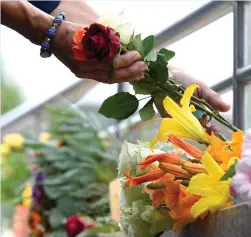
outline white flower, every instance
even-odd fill
[[[241,160],[239,160],[236,166],[236,175],[233,177],[231,185],[238,198],[243,201],[251,201],[251,129],[249,129],[246,133],[244,137],[244,143],[242,149],[242,156]]]
[[[103,17],[99,18],[98,23],[102,24],[102,25],[111,27],[113,29],[117,32],[119,33],[121,42],[125,44],[127,44],[129,43],[134,31],[134,27],[133,27],[132,23],[127,22],[124,16],[123,12],[120,14],[116,15],[112,14],[108,15],[104,15]]]
[[[150,197],[147,193],[143,192],[144,188],[144,185],[139,185],[134,187],[122,188],[119,195],[119,200],[120,210],[121,214],[119,222],[119,226],[124,235],[128,237],[154,237],[158,233],[167,229],[171,229],[172,224],[171,220],[167,214],[165,215],[157,209],[153,207],[151,202]],[[157,149],[152,152],[151,149],[142,146],[129,143],[125,142],[122,147],[122,149],[119,158],[119,163],[118,172],[121,182],[121,186],[123,187],[124,182],[123,173],[128,171],[130,169],[135,172],[137,169],[137,164],[151,154],[156,154],[163,153],[163,151]]]

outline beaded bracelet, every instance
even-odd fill
[[[63,20],[67,20],[67,17],[65,13],[63,12],[62,12],[57,16],[56,16],[51,26],[46,33],[46,35],[45,39],[41,44],[40,56],[44,58],[50,57],[52,54],[52,52],[50,50],[50,41],[52,40],[56,33],[57,28],[59,27]]]

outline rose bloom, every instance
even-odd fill
[[[95,61],[97,60],[102,61],[106,61],[113,60],[116,55],[119,51],[120,47],[120,38],[112,28],[96,23],[91,24],[89,28],[83,28],[79,27],[75,33],[73,39],[75,44],[72,49],[75,60],[82,61]]]
[[[237,197],[242,201],[250,201],[251,199],[251,129],[249,129],[246,133],[244,137],[244,143],[242,149],[242,159],[238,161],[238,162],[235,169],[236,169],[236,175],[233,177],[231,187],[235,195],[233,195]]]
[[[82,218],[76,215],[75,215],[68,218],[66,224],[65,223],[65,228],[68,237],[74,237],[76,236],[83,231],[96,227],[96,224],[94,223],[89,223],[85,222]]]

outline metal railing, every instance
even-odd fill
[[[248,24],[244,18],[244,12],[245,2],[239,1],[234,2],[228,1],[212,1],[172,25],[155,36],[156,46],[158,48],[167,46],[193,33],[233,11],[234,33],[234,47],[233,52],[234,56],[233,71],[233,76],[222,81],[212,87],[215,90],[220,93],[233,88],[234,99],[233,104],[233,119],[236,126],[243,129],[244,119],[244,109],[243,111],[244,98],[243,91],[244,83],[242,82],[251,80],[251,66],[243,68],[244,52],[244,25]],[[64,96],[71,98],[72,102],[77,101],[85,92],[97,84],[89,80],[84,80],[76,83],[69,88],[46,100],[41,103],[26,108],[22,106],[2,116],[0,120],[0,126],[3,134],[10,131],[18,130],[26,124],[31,117],[35,119],[35,123],[39,123],[40,114],[46,103],[57,101],[57,98]],[[123,84],[118,86],[118,91],[124,90]],[[117,129],[124,126],[123,122],[116,125]]]

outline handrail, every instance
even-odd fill
[[[208,3],[203,6],[172,25],[156,35],[155,40],[156,48],[165,47],[189,35],[211,23],[226,15],[232,11],[232,1],[213,1]]]

